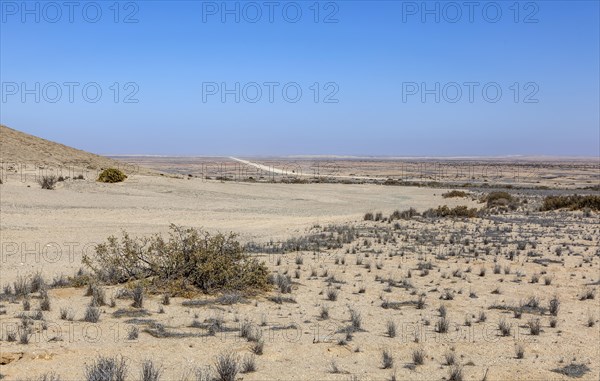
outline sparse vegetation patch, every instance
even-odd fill
[[[267,267],[243,251],[242,247],[234,234],[225,235],[221,234],[213,235],[203,231],[171,225],[171,233],[168,240],[158,235],[148,238],[131,238],[125,231],[120,242],[116,237],[109,237],[108,242],[97,245],[95,254],[83,257],[83,263],[90,267],[99,280],[112,284],[123,283],[136,280],[144,280],[159,288],[171,290],[171,294],[180,293],[191,288],[207,292],[226,289],[245,291],[255,291],[269,289]]]

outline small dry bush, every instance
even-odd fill
[[[42,176],[39,180],[38,178],[38,183],[41,187],[43,189],[52,190],[54,189],[57,182],[58,181],[56,176]]]
[[[477,217],[477,212],[478,212],[476,208],[469,208],[463,205],[461,206],[457,206],[453,208],[449,208],[446,204],[437,208],[438,209],[430,209],[424,212],[422,216],[431,218],[438,217],[443,217],[472,218]]]
[[[128,371],[127,363],[123,357],[105,357],[99,356],[92,364],[87,366],[85,372],[85,379],[88,381],[125,381]]]
[[[513,202],[513,197],[509,193],[501,191],[496,192],[491,192],[482,198],[482,201],[487,203],[487,207],[503,206],[507,206],[512,200]]]
[[[544,200],[541,209],[543,211],[547,211],[565,208],[571,210],[579,210],[587,208],[596,211],[600,211],[600,196],[596,195],[589,195],[585,196],[577,195],[570,195],[568,196],[547,196]]]
[[[511,328],[510,324],[503,319],[501,319],[498,324],[498,327],[500,332],[502,336],[510,336],[511,332]]]
[[[389,218],[391,222],[393,220],[397,220],[401,219],[406,220],[410,219],[415,216],[419,215],[419,213],[412,207],[408,209],[403,211],[397,210],[392,213]]]
[[[240,364],[240,360],[238,356],[230,352],[226,352],[218,355],[215,361],[215,365],[214,366],[217,377],[216,379],[222,381],[235,381],[238,373],[241,369]]]
[[[424,349],[420,348],[418,349],[413,350],[412,355],[413,363],[416,365],[420,365],[424,364],[426,355]]]
[[[445,198],[446,198],[467,197],[468,193],[463,191],[453,190],[452,191],[444,193],[441,195]]]
[[[393,356],[390,350],[386,349],[385,348],[382,352],[382,368],[385,369],[389,369],[393,367],[394,361]]]
[[[104,170],[100,173],[100,174],[97,181],[105,183],[115,183],[124,181],[127,177],[121,170],[114,168],[108,168]]]

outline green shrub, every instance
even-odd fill
[[[541,210],[543,211],[547,211],[565,208],[572,210],[579,210],[587,208],[597,211],[600,211],[600,196],[594,195],[581,196],[579,195],[572,195],[568,196],[547,196],[544,200]]]
[[[269,288],[267,268],[264,264],[252,258],[245,252],[234,234],[225,235],[220,233],[213,236],[208,232],[171,225],[171,231],[168,241],[158,234],[149,238],[133,239],[124,231],[120,242],[114,237],[109,237],[108,242],[97,245],[95,255],[83,257],[83,263],[90,267],[100,280],[113,284],[145,279],[158,288],[169,291],[172,296],[195,288],[207,292],[227,289],[244,291],[263,290]]]
[[[101,172],[98,178],[99,183],[100,182],[109,183],[115,183],[124,181],[127,177],[121,170],[114,168],[107,168]]]

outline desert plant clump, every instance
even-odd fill
[[[253,326],[252,327],[250,331],[247,335],[246,338],[249,342],[253,342],[255,343],[259,342],[263,340],[263,334],[261,329],[257,327]]]
[[[548,211],[565,208],[569,210],[581,210],[587,208],[591,210],[600,211],[600,196],[596,195],[588,195],[584,196],[578,195],[569,195],[567,196],[547,196],[544,200],[541,209],[543,211]]]
[[[479,211],[475,208],[469,208],[463,205],[461,206],[457,206],[453,208],[449,208],[446,204],[437,208],[438,209],[430,209],[424,212],[423,211],[423,216],[427,218],[443,217],[460,218],[472,218],[477,217]]]
[[[442,197],[447,198],[466,197],[468,196],[468,193],[463,191],[453,190],[445,193],[442,193]]]
[[[487,208],[498,206],[507,206],[512,200],[513,202],[513,197],[509,193],[501,191],[491,192],[482,198],[482,201],[487,203]]]
[[[393,367],[394,361],[393,356],[390,350],[385,348],[382,352],[382,368],[385,369],[389,369]]]
[[[143,286],[139,285],[134,288],[133,293],[133,300],[132,307],[137,308],[142,308],[143,306],[144,292]]]
[[[396,336],[396,330],[397,332],[396,324],[394,321],[390,320],[388,320],[386,325],[387,331],[387,335],[391,338],[397,337]]]
[[[531,335],[539,335],[539,334],[541,330],[541,326],[540,319],[536,319],[530,319],[528,322],[528,326],[530,330]]]
[[[253,327],[252,323],[248,320],[244,320],[240,325],[240,331],[239,333],[240,337],[244,338],[248,338],[251,334],[253,329]]]
[[[30,292],[34,293],[36,292],[40,292],[44,291],[46,287],[46,283],[41,274],[38,272],[33,275],[31,280],[30,283]]]
[[[199,230],[171,225],[171,232],[168,241],[159,235],[143,239],[133,239],[125,231],[120,242],[114,237],[109,237],[108,242],[97,245],[94,255],[85,255],[83,259],[84,264],[91,268],[97,278],[109,284],[123,283],[134,280],[152,279],[152,284],[156,287],[168,289],[172,292],[183,292],[193,288],[208,292],[227,289],[251,292],[269,289],[268,272],[266,266],[245,252],[234,234],[225,235],[221,234],[214,235]]]
[[[439,333],[447,333],[448,331],[450,322],[449,321],[446,317],[442,317],[437,321],[436,326],[436,331]]]
[[[62,320],[73,321],[74,319],[74,315],[73,311],[69,308],[67,308],[61,307],[60,312],[60,319]]]
[[[45,175],[38,179],[38,183],[41,187],[42,189],[51,190],[55,189],[55,186],[57,182],[58,181],[56,176],[50,175]]]
[[[524,358],[525,350],[523,346],[519,344],[515,348],[515,354],[517,359],[522,359]]]
[[[159,381],[161,377],[162,373],[162,367],[155,365],[153,361],[148,359],[142,363],[141,378],[140,376],[141,381]]]
[[[550,299],[549,303],[548,310],[552,316],[557,316],[560,308],[560,301],[556,295],[554,297]]]
[[[105,183],[116,183],[124,181],[127,177],[121,170],[114,168],[107,168],[102,171],[99,175],[97,181]]]
[[[322,305],[320,309],[320,318],[324,320],[329,319],[329,307],[325,305]]]
[[[362,317],[360,312],[352,308],[349,309],[351,323],[354,330],[360,330],[362,325]]]
[[[125,381],[128,370],[127,363],[123,357],[104,357],[100,356],[90,365],[86,367],[85,376],[86,381]]]
[[[23,345],[25,345],[29,344],[30,338],[30,333],[29,328],[23,327],[23,328],[19,330],[19,343]]]
[[[264,351],[264,340],[262,339],[258,339],[260,340],[255,341],[251,347],[251,351],[255,354],[258,355],[262,355]]]
[[[536,296],[530,296],[526,302],[525,305],[526,306],[533,309],[538,309],[539,305],[540,302],[538,297]]]
[[[533,284],[537,284],[539,281],[539,274],[535,273],[534,273],[531,278],[531,283]]]
[[[87,322],[92,323],[96,323],[99,321],[100,315],[100,309],[96,307],[90,306],[88,306],[85,313],[84,317],[84,321]]]
[[[521,319],[524,307],[524,305],[522,301],[521,304],[518,306],[514,307],[513,312],[513,316],[517,319]]]
[[[222,353],[217,356],[214,367],[217,375],[217,380],[224,381],[235,381],[237,375],[240,370],[239,359],[236,355],[230,352]]]
[[[595,320],[594,315],[590,312],[588,312],[588,316],[587,325],[589,327],[593,327],[595,324]]]
[[[338,296],[338,290],[334,288],[330,287],[331,288],[328,288],[326,292],[327,298],[328,300],[332,301],[336,301]]]
[[[446,317],[447,313],[447,310],[446,306],[442,304],[438,309],[438,311],[440,315],[440,317]]]
[[[51,305],[50,298],[48,294],[47,290],[43,290],[43,291],[41,294],[40,309],[43,311],[50,311]]]
[[[502,336],[509,336],[511,333],[511,329],[510,324],[503,319],[501,319],[498,324],[498,327],[500,332]]]
[[[419,213],[412,207],[408,209],[403,211],[397,210],[393,212],[390,216],[390,221],[395,220],[400,220],[398,219],[406,220],[410,219],[415,216],[419,215]]]
[[[291,293],[292,289],[292,285],[291,278],[289,275],[285,275],[277,273],[271,280],[271,283],[277,286],[277,287],[281,293]]]
[[[250,354],[245,356],[242,360],[241,367],[241,369],[240,369],[242,373],[246,373],[255,372],[257,368],[256,363],[256,356],[252,354]]]
[[[412,359],[414,364],[417,365],[423,365],[425,361],[426,354],[424,350],[425,349],[420,348],[418,349],[413,350],[412,355]]]
[[[463,381],[463,372],[462,374],[463,369],[461,366],[455,365],[450,368],[449,373],[448,380],[451,381]]]
[[[104,290],[99,285],[95,284],[91,284],[90,286],[91,296],[92,298],[90,302],[90,305],[94,307],[102,306],[106,305],[106,298]]]
[[[127,335],[128,340],[137,340],[139,336],[139,328],[136,326],[132,325],[128,330]]]
[[[456,362],[456,357],[455,352],[451,351],[449,351],[444,355],[445,363],[446,365],[450,366],[455,364]]]
[[[15,296],[18,297],[26,297],[31,291],[31,285],[29,281],[24,277],[20,276],[19,275],[13,283],[13,287]]]

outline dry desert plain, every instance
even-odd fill
[[[209,176],[192,164],[205,159],[131,158],[127,161],[150,169],[131,174],[123,183],[107,184],[95,181],[95,177],[57,182],[54,190],[41,189],[33,175],[24,176],[5,166],[0,187],[2,262],[0,279],[1,375],[6,380],[113,380],[96,372],[103,366],[115,375],[123,364],[126,380],[485,380],[598,380],[600,372],[599,296],[600,264],[598,209],[539,211],[547,195],[597,195],[597,189],[583,189],[598,182],[592,171],[598,163],[575,163],[576,168],[536,163],[546,171],[573,174],[561,189],[551,183],[568,176],[537,179],[522,190],[515,181],[503,189],[473,185],[465,187],[386,185],[373,181],[348,180],[356,172],[378,177],[356,163],[340,162],[327,181],[280,170],[278,182],[259,175],[252,179]],[[266,264],[272,285],[260,292],[233,291],[171,293],[133,281],[117,284],[102,282],[82,261],[83,255],[95,256],[97,245],[125,231],[133,237],[147,237],[158,233],[168,238],[170,224],[204,229],[212,234],[234,232],[248,255]],[[440,206],[477,208],[473,217],[446,216]],[[248,163],[249,159],[218,158],[222,163]],[[253,160],[251,166],[273,166],[272,162]],[[464,192],[448,197],[453,188]],[[384,163],[365,162],[380,169]]]

